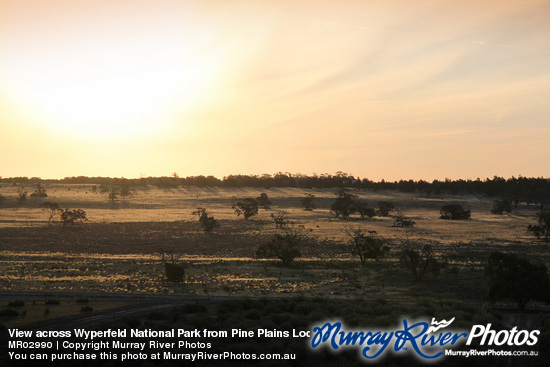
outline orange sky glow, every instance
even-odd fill
[[[0,1],[0,177],[35,176],[50,178],[85,175],[121,177],[166,176],[176,171],[180,176],[276,173],[280,171],[306,174],[342,171],[376,180],[466,178],[501,176],[550,176],[550,1],[449,1],[302,1],[50,0]]]

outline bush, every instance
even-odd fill
[[[250,198],[248,198],[238,202],[234,205],[232,207],[235,211],[235,212],[239,217],[241,214],[244,216],[245,220],[247,220],[254,215],[258,214],[258,204],[255,199]]]
[[[7,307],[23,307],[25,304],[25,302],[21,300],[11,300],[7,305]]]
[[[392,218],[394,218],[394,222],[393,226],[395,227],[408,228],[413,228],[416,223],[415,221],[411,219],[406,217],[401,211],[398,211],[396,215]]]
[[[282,234],[275,234],[269,243],[260,245],[257,250],[257,257],[264,258],[279,258],[286,267],[291,264],[297,257],[301,256],[301,247],[310,240],[310,239],[297,230],[293,230]]]
[[[46,189],[41,186],[39,182],[37,185],[37,189],[29,196],[34,197],[39,197],[43,198],[48,197],[47,192],[46,194]]]
[[[185,270],[183,266],[178,264],[170,263],[165,262],[164,264],[166,277],[169,282],[183,282],[183,279],[185,274]]]
[[[80,223],[82,223],[87,220],[85,211],[81,209],[72,210],[70,209],[65,209],[61,214],[61,218],[63,222],[63,226],[65,226],[69,224],[72,226],[75,222]]]
[[[507,194],[503,196],[501,200],[494,200],[491,209],[491,213],[500,215],[504,212],[510,213],[512,210],[512,206],[513,204],[516,208],[518,203],[518,199],[512,195],[508,194]]]
[[[378,212],[380,216],[389,216],[391,211],[394,210],[395,206],[394,205],[391,201],[379,201],[378,204]]]
[[[6,308],[8,309],[4,309],[0,310],[0,317],[15,317],[19,316],[19,312],[11,308]]]
[[[512,254],[508,254],[500,252],[493,252],[489,257],[485,272],[489,278],[489,291],[488,295],[491,302],[507,299],[517,302],[518,307],[520,311],[524,310],[527,304],[531,300],[536,300],[548,302],[550,299],[550,284],[546,266],[542,264],[534,264],[525,259],[519,258]]]
[[[550,231],[550,209],[546,206],[541,204],[538,208],[539,208],[539,212],[537,213],[537,217],[538,221],[536,225],[529,225],[528,230],[532,232],[537,238],[544,237],[544,241],[549,241]]]
[[[376,231],[368,231],[368,235],[364,234],[362,230],[359,228],[355,230],[345,230],[349,238],[349,248],[352,254],[360,257],[361,264],[365,264],[367,259],[371,259],[378,260],[386,256],[390,252],[390,247],[386,245],[386,242],[383,238],[376,235]]]
[[[419,245],[412,243],[408,243],[403,246],[399,255],[399,259],[402,267],[411,272],[416,280],[423,280],[428,273],[432,273],[436,278],[440,273],[440,271],[446,267],[445,263],[439,261],[435,256],[432,246],[428,244],[423,245],[421,249],[418,249]]]
[[[461,205],[455,204],[449,204],[442,207],[440,211],[440,219],[453,220],[465,220],[470,218],[471,212],[470,210],[465,210]]]
[[[45,304],[48,305],[59,305],[60,303],[60,301],[55,299],[53,299],[45,301]]]
[[[91,312],[93,311],[93,307],[89,306],[85,306],[81,307],[80,313],[81,312]]]
[[[366,217],[370,218],[374,217],[376,213],[375,209],[369,207],[367,203],[365,202],[356,200],[354,204],[355,206],[355,211],[360,215],[361,219],[365,219]]]
[[[207,212],[206,209],[202,208],[196,208],[198,209],[191,214],[196,215],[199,217],[199,223],[200,223],[202,227],[204,232],[208,233],[219,226],[219,222],[213,217],[210,217]]]
[[[270,208],[270,206],[272,203],[269,199],[267,194],[265,193],[261,193],[259,197],[257,198],[256,199],[258,205],[263,207],[266,210]]]
[[[316,205],[314,202],[315,195],[310,194],[306,194],[306,197],[301,200],[301,203],[304,208],[304,210],[309,211],[313,211],[311,210],[316,209]]]
[[[356,207],[355,203],[357,196],[349,193],[346,189],[342,189],[337,192],[338,196],[335,201],[331,206],[331,212],[334,216],[338,217],[342,216],[343,219],[347,219],[348,217],[356,212]]]
[[[18,204],[22,204],[22,203],[26,202],[27,198],[27,192],[23,190],[18,190],[17,192],[17,196],[16,200]]]
[[[283,210],[280,211],[276,213],[278,214],[273,213],[271,214],[271,218],[272,218],[276,226],[276,228],[281,228],[281,229],[287,226],[288,225],[288,221],[286,219],[286,212]]]

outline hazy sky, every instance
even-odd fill
[[[268,1],[2,0],[0,4],[0,176],[38,176],[51,179],[77,175],[130,177],[168,175],[175,171],[181,176],[273,173],[280,171],[308,174],[342,171],[373,179],[482,178],[496,176],[550,176],[550,1],[507,0],[361,1]]]

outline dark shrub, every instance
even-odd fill
[[[449,204],[442,207],[440,211],[440,219],[453,220],[464,220],[469,219],[471,214],[470,210],[465,210],[461,205],[455,204]]]

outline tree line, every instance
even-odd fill
[[[319,188],[351,188],[375,190],[395,190],[405,192],[416,192],[429,196],[443,194],[483,194],[493,197],[512,197],[516,200],[524,201],[528,203],[542,203],[548,201],[550,197],[550,179],[541,177],[536,178],[518,177],[504,178],[496,176],[492,178],[469,180],[460,179],[456,180],[446,179],[429,182],[424,180],[374,181],[342,172],[309,175],[278,172],[274,174],[250,175],[229,175],[220,179],[213,176],[196,176],[180,177],[175,173],[170,176],[158,177],[144,177],[133,179],[120,178],[79,176],[75,177],[66,177],[60,180],[22,177],[0,178],[1,183],[24,184],[51,183],[144,186],[150,185],[162,188],[172,188],[193,186],[200,187],[261,187],[265,188],[276,187]]]

